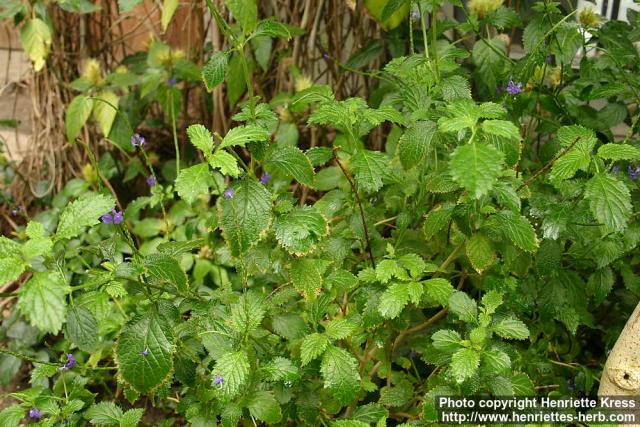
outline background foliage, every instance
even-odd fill
[[[635,211],[640,154],[637,144],[638,92],[638,15],[630,11],[629,22],[604,22],[594,13],[567,10],[553,1],[536,2],[529,17],[503,4],[485,0],[452,4],[464,19],[453,20],[438,14],[443,1],[385,1],[353,2],[351,15],[338,18],[339,26],[360,35],[346,39],[357,49],[347,57],[327,50],[304,63],[320,63],[320,73],[297,66],[303,39],[338,48],[330,34],[313,35],[250,0],[206,1],[206,12],[225,42],[193,55],[153,38],[147,49],[112,63],[85,58],[79,75],[66,88],[72,96],[64,114],[64,142],[87,153],[81,176],[30,207],[19,206],[13,193],[1,195],[12,208],[14,231],[0,238],[0,281],[7,313],[0,331],[0,382],[25,381],[25,388],[9,394],[14,403],[0,412],[0,425],[15,426],[25,417],[44,425],[218,425],[410,425],[436,421],[436,395],[595,395],[604,360],[640,293],[635,252],[640,236]],[[23,46],[38,73],[51,72],[55,13],[99,13],[87,0],[71,2],[10,2],[1,12],[21,29]],[[160,24],[167,29],[178,2],[164,1]],[[364,21],[375,24],[375,36],[363,43]],[[515,55],[517,30],[522,29],[522,56]],[[279,68],[290,84],[268,79]],[[119,1],[120,12],[125,13],[138,2]],[[5,179],[12,179],[13,165],[2,165]],[[316,17],[332,10],[318,6]]]

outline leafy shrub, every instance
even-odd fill
[[[638,15],[631,13],[629,22],[597,23],[562,12],[558,3],[538,2],[523,34],[524,57],[513,60],[501,31],[522,25],[517,12],[498,4],[474,5],[466,22],[435,21],[428,34],[424,23],[440,3],[411,3],[409,50],[372,72],[379,81],[376,101],[354,97],[337,100],[330,86],[313,84],[269,101],[253,94],[250,41],[262,37],[290,39],[297,31],[272,19],[258,20],[254,1],[226,2],[238,22],[229,26],[210,1],[210,12],[231,44],[229,50],[213,53],[201,70],[207,90],[234,79],[245,79],[247,94],[234,118],[238,125],[222,135],[201,124],[191,124],[185,131],[199,161],[186,167],[177,157],[173,174],[158,174],[142,137],[134,133],[121,89],[132,86],[131,96],[162,104],[175,129],[175,107],[181,91],[169,81],[176,72],[193,80],[194,64],[173,56],[169,48],[156,42],[149,47],[146,71],[91,81],[89,72],[74,84],[80,92],[67,109],[67,135],[72,142],[92,113],[104,135],[132,153],[137,170],[149,177],[150,193],[121,206],[97,177],[92,183],[75,180],[51,200],[51,208],[30,219],[15,240],[0,237],[0,283],[23,279],[12,315],[4,321],[3,375],[14,376],[22,359],[32,362],[31,388],[11,394],[20,402],[0,412],[1,425],[17,425],[23,417],[41,418],[44,426],[65,420],[73,424],[136,426],[144,412],[137,404],[145,397],[168,417],[162,425],[185,422],[195,425],[235,425],[242,420],[267,423],[351,426],[436,420],[434,396],[482,394],[507,397],[540,393],[592,394],[606,354],[639,292],[634,252],[640,236],[633,205],[640,153],[636,143],[638,72]],[[452,28],[478,38],[468,51],[442,33]],[[323,137],[316,147],[298,138],[298,126],[315,127]],[[409,2],[391,1],[376,15],[384,22]],[[614,139],[613,126],[627,123],[627,137]],[[574,57],[588,43],[600,55]],[[383,146],[373,144],[375,131],[384,134]],[[227,72],[236,60],[242,75]]]

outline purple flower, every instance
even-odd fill
[[[153,175],[149,175],[147,179],[146,178],[146,183],[151,187],[156,185],[156,181]]]
[[[123,212],[118,211],[115,209],[111,209],[113,210],[109,213],[104,214],[101,218],[101,221],[105,224],[120,224],[123,220]]]
[[[234,189],[230,187],[226,189],[223,194],[224,198],[228,200],[232,199],[235,193],[235,189]]]
[[[142,352],[138,353],[144,357],[147,357],[149,353],[149,349],[147,348],[145,348]]]
[[[614,165],[612,169],[612,171],[615,175],[616,174],[619,172],[619,167],[618,165]]]
[[[77,363],[75,358],[74,358],[73,354],[69,353],[65,356],[67,357],[67,362],[59,369],[62,370],[68,370],[73,368],[76,364]]]
[[[629,177],[633,180],[637,180],[640,175],[640,166],[637,165],[634,169],[630,166],[628,166],[627,170]]]
[[[39,420],[40,419],[42,418],[42,414],[38,409],[34,407],[29,410],[28,414],[30,418]]]
[[[327,53],[323,53],[322,56],[323,59],[328,60],[330,58],[328,54]]]
[[[523,86],[521,82],[515,83],[512,78],[510,78],[506,89],[509,94],[515,95],[521,92],[522,90],[522,86]]]
[[[552,64],[554,57],[553,55],[547,55],[545,59],[545,63],[548,65]]]
[[[19,211],[18,207],[11,210],[12,217],[13,215],[14,217],[18,215]]]
[[[177,78],[176,77],[172,77],[167,81],[167,85],[170,87],[174,86],[177,82]]]
[[[136,133],[131,137],[130,141],[132,146],[134,147],[139,146],[141,147],[146,144],[146,141],[144,137],[137,133]]]
[[[414,9],[411,13],[410,16],[413,21],[418,21],[420,18],[420,13],[419,11]]]
[[[215,375],[213,382],[215,385],[219,385],[221,386],[224,380],[223,377],[219,375]]]
[[[264,185],[265,185],[270,181],[271,177],[271,176],[269,173],[265,172],[260,176],[260,182]]]

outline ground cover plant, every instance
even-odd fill
[[[640,237],[636,209],[640,154],[637,142],[640,58],[633,42],[640,40],[640,17],[631,10],[627,22],[607,22],[593,12],[579,12],[553,1],[534,2],[527,16],[500,2],[481,0],[452,4],[464,14],[460,21],[437,18],[444,1],[373,1],[353,6],[378,18],[381,37],[356,52],[345,65],[328,54],[318,60],[348,73],[367,74],[376,84],[368,97],[336,97],[333,87],[292,72],[296,87],[265,100],[254,80],[261,66],[278,60],[276,51],[263,50],[272,43],[293,43],[302,31],[264,14],[253,0],[206,1],[206,9],[228,42],[223,50],[210,51],[203,66],[158,40],[112,70],[104,71],[98,61],[85,61],[81,75],[71,85],[75,94],[65,113],[67,142],[88,148],[83,175],[31,209],[16,204],[8,192],[1,194],[17,226],[0,239],[0,284],[13,284],[1,297],[11,300],[0,330],[0,381],[6,384],[27,370],[26,387],[5,395],[12,403],[0,412],[1,426],[18,426],[23,420],[40,425],[323,425],[348,426],[420,425],[437,422],[434,396],[595,395],[606,357],[640,295],[636,250]],[[19,26],[23,45],[37,71],[46,65],[51,38],[48,13],[54,7],[91,14],[91,2],[10,2],[1,13]],[[226,131],[194,121],[181,125],[176,118],[185,106],[181,92],[194,87],[230,91],[234,126]],[[110,149],[97,156],[89,147],[83,127],[108,140]],[[169,130],[162,156],[150,136],[153,127]],[[177,2],[164,1],[162,20],[169,23]],[[523,57],[509,55],[521,28]],[[7,182],[13,179],[11,164],[1,170]],[[133,193],[122,188],[133,182],[143,183]]]

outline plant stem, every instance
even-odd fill
[[[434,50],[433,55],[433,60],[435,71],[436,83],[440,82],[440,77],[438,60],[437,43],[437,9],[432,11],[431,17],[432,39],[432,46]]]
[[[177,132],[174,99],[174,94],[173,89],[170,89],[171,96],[169,101],[170,103],[170,109],[172,129],[173,139],[175,151],[176,159],[176,176],[180,175],[180,153]]]
[[[528,186],[536,179],[552,166],[557,160],[563,156],[575,146],[581,137],[579,136],[574,139],[574,140],[570,145],[566,147],[557,155],[552,159],[546,163],[543,167],[519,186],[516,190],[517,193],[524,188]]]
[[[366,241],[366,249],[369,255],[371,263],[373,268],[375,268],[375,261],[373,256],[371,247],[369,234],[363,207],[358,193],[357,188],[353,180],[349,174],[343,166],[339,160],[336,153],[340,147],[334,147],[333,152],[333,157],[335,161],[348,181],[351,187],[354,197],[359,208],[362,223]]]

